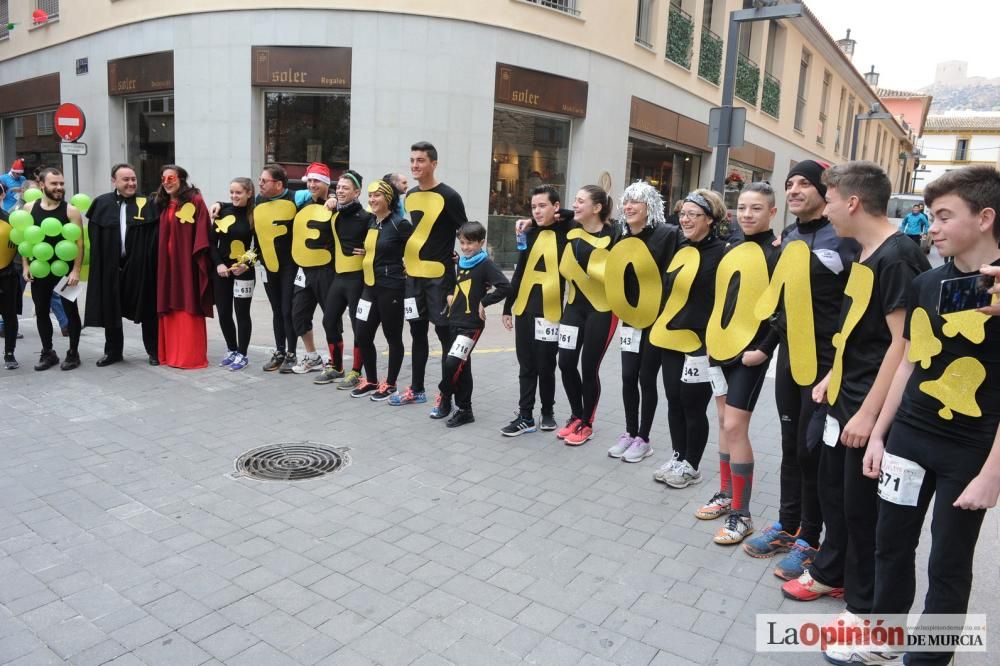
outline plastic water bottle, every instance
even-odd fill
[[[518,251],[523,251],[527,249],[527,236],[526,232],[522,231],[516,231],[515,234],[516,242],[516,246]]]

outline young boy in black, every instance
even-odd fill
[[[458,233],[460,256],[456,272],[456,284],[453,294],[448,296],[448,319],[450,335],[450,345],[443,364],[444,374],[439,385],[439,400],[429,416],[435,420],[449,416],[452,395],[458,408],[446,422],[447,427],[457,427],[474,421],[471,403],[473,384],[470,356],[484,329],[486,317],[485,307],[505,300],[511,289],[506,277],[489,258],[485,249],[486,230],[480,222],[470,221],[462,225]]]

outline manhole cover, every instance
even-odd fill
[[[350,465],[351,460],[348,447],[332,447],[311,442],[289,442],[269,445],[250,450],[239,457],[235,462],[235,471],[231,476],[235,478],[243,477],[271,481],[290,481],[310,479],[333,473]]]

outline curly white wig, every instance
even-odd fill
[[[659,192],[651,185],[643,181],[636,181],[625,189],[620,200],[620,206],[624,207],[625,202],[631,201],[647,204],[647,227],[654,227],[665,223],[664,201]],[[622,221],[623,227],[627,232],[627,224],[623,216]]]

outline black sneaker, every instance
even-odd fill
[[[543,431],[552,431],[558,428],[555,418],[553,414],[545,414],[543,413],[540,420],[539,429]]]
[[[275,351],[272,355],[271,359],[263,365],[263,371],[268,372],[279,370],[283,363],[285,358],[285,353],[281,351]]]
[[[78,368],[81,363],[78,351],[74,350],[68,350],[64,360],[61,365],[61,370],[66,371],[72,370]]]
[[[279,369],[280,374],[293,374],[294,372],[293,368],[297,363],[297,359],[296,354],[292,353],[290,354],[286,353]]]
[[[4,354],[4,361],[5,369],[9,370],[13,370],[19,368],[19,364],[15,358],[13,353]]]
[[[446,422],[446,426],[450,428],[458,427],[466,424],[473,423],[475,419],[471,409],[458,409]]]
[[[535,422],[533,418],[526,418],[520,415],[500,430],[502,435],[513,437],[526,433],[536,432]]]
[[[50,349],[51,350],[43,350],[40,355],[39,362],[33,367],[37,371],[43,371],[59,364],[60,360],[58,356],[54,350]]]
[[[378,384],[377,390],[370,395],[370,401],[385,401],[396,392],[396,386],[383,381]]]
[[[378,388],[378,384],[371,382],[366,379],[362,379],[350,393],[351,397],[356,398],[361,398],[369,395],[375,392]]]

